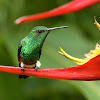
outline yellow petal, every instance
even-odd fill
[[[97,56],[98,55],[100,55],[100,45],[98,44],[96,44],[95,50],[89,50],[91,51],[87,54],[85,54],[86,58],[81,59],[73,57],[68,54],[60,47],[61,52],[59,53],[62,54],[66,57],[74,61],[75,63],[80,65],[85,63],[89,61],[91,59]]]
[[[94,16],[95,23],[99,30],[100,30],[100,24],[96,21],[96,17]]]
[[[71,56],[68,54],[60,47],[60,49],[64,56],[72,60],[77,62],[78,63],[83,63],[84,62],[83,59],[79,59]]]

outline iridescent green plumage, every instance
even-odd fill
[[[38,26],[34,28],[31,30],[31,31],[28,36],[27,36],[23,39],[21,41],[18,48],[18,57],[19,65],[23,70],[25,66],[26,67],[30,67],[30,65],[32,65],[31,67],[36,67],[38,69],[40,66],[41,65],[40,62],[37,61],[39,60],[41,53],[41,49],[43,45],[45,39],[48,34],[51,30],[53,30],[61,28],[66,28],[66,26],[52,28],[48,28],[43,26]],[[25,77],[23,76],[19,78]]]
[[[48,33],[47,29],[49,28],[43,27],[36,27],[33,29],[32,30],[28,36],[27,36],[20,42],[19,47],[20,48],[21,46],[20,57],[22,59],[20,59],[24,64],[29,65],[35,64],[38,59],[39,61],[41,49],[44,41]],[[38,30],[40,30],[42,29],[42,31],[45,31],[41,33],[38,32]]]

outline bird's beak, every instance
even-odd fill
[[[50,31],[63,28],[67,28],[69,26],[60,26],[62,27],[57,27],[49,28],[48,31]]]

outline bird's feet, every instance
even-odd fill
[[[21,67],[21,71],[24,71],[24,69],[25,68]]]
[[[22,61],[21,64],[21,71],[24,71],[24,65]]]
[[[36,64],[35,70],[37,71],[40,67],[41,65],[40,61],[38,60]]]

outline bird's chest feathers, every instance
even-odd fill
[[[34,42],[32,43],[33,42],[28,42],[28,43],[23,46],[22,45],[22,50],[21,51],[23,56],[32,57],[38,56],[39,54],[40,49],[41,51],[41,44],[39,43]]]

